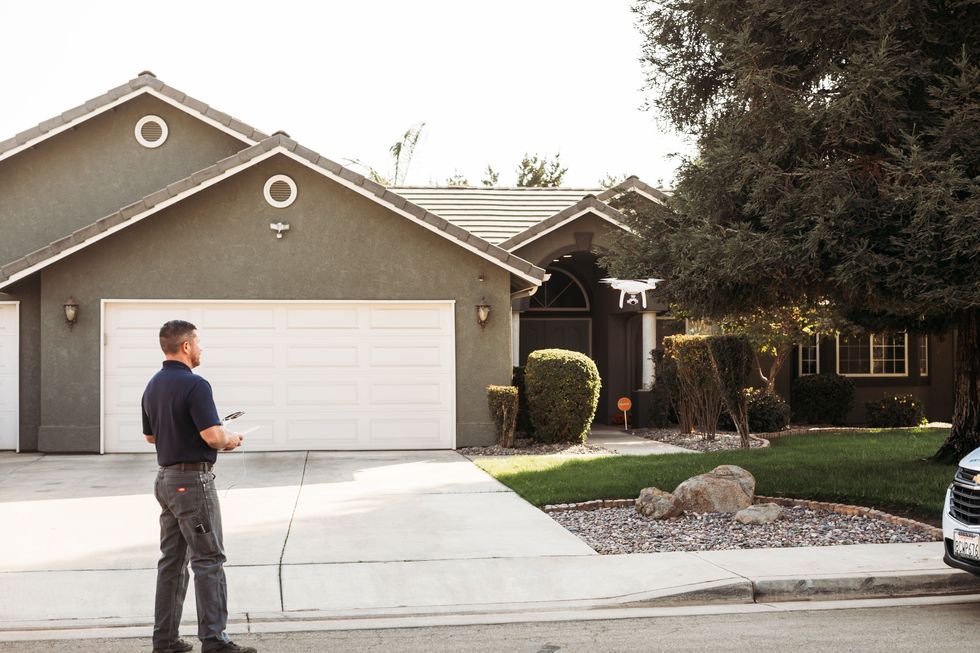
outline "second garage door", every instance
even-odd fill
[[[140,424],[139,402],[147,380],[159,369],[162,358],[157,339],[160,326],[170,319],[184,319],[197,325],[204,351],[201,367],[194,371],[211,381],[220,415],[242,410],[247,414],[234,426],[239,431],[259,425],[259,430],[246,437],[250,450],[302,450],[431,449],[455,447],[455,375],[454,306],[453,302],[172,302],[106,301],[104,305],[103,404],[104,449],[108,452],[148,451]]]

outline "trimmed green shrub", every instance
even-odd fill
[[[488,406],[497,426],[498,436],[498,444],[504,448],[510,448],[513,444],[518,408],[518,389],[513,386],[503,386],[491,385],[487,387],[488,399]]]
[[[747,403],[748,421],[751,431],[755,433],[766,433],[782,431],[790,424],[791,410],[789,404],[779,396],[760,388],[747,388],[745,394]]]
[[[529,436],[533,436],[534,428],[530,416],[530,410],[527,402],[527,398],[524,380],[524,367],[513,367],[512,385],[518,389],[518,410],[516,426],[516,430]]]
[[[718,421],[722,408],[722,397],[713,364],[707,336],[674,335],[663,339],[667,355],[675,361],[678,390],[677,410],[682,432],[689,433],[696,427],[708,440],[713,439],[717,430]]]
[[[543,442],[585,441],[597,407],[601,382],[595,363],[587,356],[578,352],[559,349],[543,349],[530,353],[525,368],[525,387],[535,438]]]
[[[886,396],[879,400],[866,402],[867,422],[869,426],[887,428],[917,426],[925,422],[924,407],[921,401],[912,394],[893,396]]]
[[[815,424],[824,423],[838,425],[842,424],[853,403],[855,391],[853,382],[846,377],[830,373],[800,376],[793,382],[791,392],[792,413],[797,420]]]
[[[744,336],[726,335],[708,336],[708,344],[713,367],[717,380],[721,398],[740,436],[742,448],[749,448],[749,423],[745,392],[750,380],[754,350],[748,339]]]
[[[674,406],[676,395],[676,369],[671,360],[669,365],[662,349],[653,349],[650,356],[654,362],[655,370],[655,378],[651,390],[650,406],[647,417],[650,425],[656,428],[662,428],[666,427],[676,420],[676,412]]]

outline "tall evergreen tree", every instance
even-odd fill
[[[682,307],[708,317],[727,316],[734,305],[749,311],[792,305],[827,305],[863,328],[955,333],[955,403],[951,433],[935,458],[950,462],[980,445],[980,2],[973,0],[853,0],[849,2],[762,0],[644,0],[633,5],[644,40],[651,104],[674,126],[695,136],[698,153],[681,164],[669,206],[661,210],[634,209],[631,220],[635,231],[608,260],[614,274],[666,277],[665,292]]]

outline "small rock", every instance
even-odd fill
[[[750,506],[736,513],[734,519],[743,524],[769,524],[783,517],[783,508],[776,504],[770,502],[765,504],[759,504]]]
[[[683,508],[679,500],[672,494],[652,487],[642,489],[639,497],[636,501],[636,511],[640,514],[653,519],[665,519],[677,516],[683,512]]]
[[[708,473],[693,477],[679,484],[673,493],[680,501],[684,510],[701,513],[708,512],[720,512],[733,513],[752,505],[754,497],[755,479],[747,470],[733,465],[721,465]]]

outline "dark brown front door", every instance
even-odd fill
[[[520,365],[524,365],[529,353],[538,349],[557,348],[581,352],[591,357],[591,318],[526,318],[522,315],[520,319]]]

